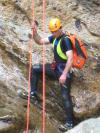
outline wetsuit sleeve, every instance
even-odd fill
[[[50,43],[53,43],[54,39],[54,36],[52,35],[48,37]]]
[[[70,50],[73,50],[73,47],[70,39],[68,38],[64,38],[62,41],[61,48],[63,51],[65,53]]]

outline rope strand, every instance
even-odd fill
[[[31,72],[32,58],[32,51],[33,37],[33,28],[32,31],[32,35],[30,43],[30,52],[29,65],[29,74],[28,87],[28,96],[27,109],[27,122],[26,133],[28,133],[29,127],[29,117],[30,103],[30,84]],[[33,0],[32,7],[33,5],[32,9],[33,7],[33,22],[34,20],[34,0]]]
[[[43,133],[45,133],[45,40],[43,43]],[[43,0],[43,38],[45,38],[45,0]]]
[[[28,88],[28,95],[27,110],[27,122],[26,133],[28,133],[29,127],[29,111],[30,107],[29,109],[30,105],[29,107],[30,103],[30,84],[31,72],[32,58],[32,51],[33,37],[33,29],[32,32],[32,36],[30,44],[30,52],[29,67],[29,73]],[[45,42],[43,42],[43,133],[45,133]],[[45,0],[43,0],[43,38],[45,38]],[[34,0],[33,1],[33,22],[34,20]]]

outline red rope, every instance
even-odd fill
[[[43,42],[43,133],[45,133],[45,42]],[[43,38],[45,38],[45,0],[43,0]]]
[[[32,58],[32,51],[33,37],[33,29],[32,31],[32,35],[30,43],[30,53],[29,66],[29,74],[28,87],[28,96],[27,109],[27,122],[26,133],[28,133],[29,125],[29,116],[30,102],[30,84],[31,72]],[[33,0],[33,4],[32,2],[33,8],[33,22],[34,20],[34,0]]]

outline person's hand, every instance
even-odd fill
[[[32,24],[31,29],[32,27],[33,32],[37,31],[36,28],[38,26],[38,22],[37,21],[33,21]]]
[[[59,83],[62,84],[63,84],[67,81],[66,80],[67,75],[66,74],[62,74],[59,79]]]

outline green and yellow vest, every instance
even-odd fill
[[[61,38],[58,42],[57,47],[56,49],[57,53],[60,57],[61,58],[65,60],[67,60],[67,58],[66,53],[65,55],[61,48],[61,40],[62,40]],[[56,37],[53,42],[53,48],[54,48],[56,40]]]

